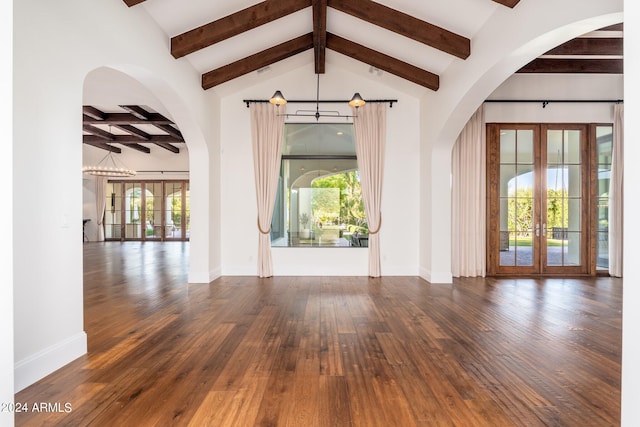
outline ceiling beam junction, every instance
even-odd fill
[[[147,112],[142,106],[130,105],[120,105],[129,113],[106,113],[92,106],[83,106],[83,130],[92,135],[83,135],[83,143],[114,152],[121,153],[120,149],[102,141],[106,140],[114,143],[122,144],[130,148],[149,154],[151,149],[138,143],[143,141],[154,144],[173,153],[180,153],[179,148],[170,143],[185,143],[179,130],[172,126],[172,122],[160,114]],[[130,124],[152,124],[170,135],[152,135]],[[107,124],[118,128],[128,133],[128,135],[117,135],[94,126],[96,124]]]
[[[87,116],[93,119],[100,120],[104,120],[105,116],[105,113],[98,109],[92,106],[83,106],[83,115]]]
[[[315,72],[317,74],[325,74],[326,42],[327,0],[313,0],[313,36],[314,50]]]
[[[113,141],[115,139],[115,135],[109,132],[94,126],[90,124],[83,124],[83,131],[87,132],[103,140]]]
[[[89,145],[105,150],[120,154],[122,150],[119,148],[105,143],[99,140],[93,140],[89,141],[83,140],[83,143]],[[86,139],[86,136],[82,137]]]

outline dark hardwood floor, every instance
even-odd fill
[[[582,426],[615,426],[620,424],[622,282],[618,279],[459,279],[452,285],[433,285],[416,277],[277,277],[265,280],[254,277],[224,277],[209,284],[187,285],[188,242],[84,244],[85,329],[89,340],[89,353],[16,395],[16,402],[59,402],[62,408],[68,403],[70,412],[16,414],[17,426],[254,426]]]

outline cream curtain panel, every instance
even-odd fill
[[[105,217],[106,201],[106,193],[107,177],[101,176],[96,176],[95,183],[96,205],[96,209],[98,230],[97,241],[105,241],[103,222]]]
[[[258,211],[257,226],[259,233],[258,262],[258,277],[273,277],[273,272],[270,239],[270,229],[277,189],[279,174],[283,139],[284,121],[284,115],[280,115],[278,107],[268,103],[251,103],[250,108],[252,140],[257,207]]]
[[[609,194],[609,272],[611,276],[622,277],[623,267],[623,167],[624,157],[623,153],[624,131],[624,112],[622,104],[616,104],[614,108],[613,140],[612,153],[611,176]]]
[[[384,158],[386,134],[386,103],[370,103],[358,108],[353,108],[355,142],[357,159],[366,215],[369,229],[369,252],[368,273],[370,277],[381,277],[379,232],[382,224],[381,203],[383,180]]]
[[[484,277],[486,273],[486,138],[483,106],[481,106],[473,115],[460,134],[454,146],[452,154],[452,276],[457,277]]]

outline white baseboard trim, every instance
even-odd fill
[[[448,272],[431,272],[431,271],[421,267],[420,270],[420,277],[433,284],[453,284],[453,278],[452,273]]]
[[[14,368],[14,388],[16,393],[31,385],[83,355],[87,353],[87,337],[86,332],[82,331],[66,339],[48,347],[30,356],[15,363]]]
[[[207,284],[215,280],[221,276],[221,271],[220,267],[215,269],[208,272],[209,273],[203,272],[190,272],[188,276],[188,283],[193,284]]]
[[[222,276],[222,272],[221,267],[218,267],[210,272],[209,275],[209,282],[211,282],[221,277]]]

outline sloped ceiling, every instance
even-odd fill
[[[188,61],[202,76],[202,87],[206,90],[248,74],[258,72],[276,63],[308,51],[307,57],[314,61],[315,74],[324,74],[327,55],[337,54],[366,68],[389,73],[433,91],[438,91],[440,75],[455,61],[464,61],[473,54],[473,37],[499,8],[508,12],[509,8],[517,7],[520,0],[436,0],[419,2],[411,0],[268,0],[257,3],[253,0],[215,1],[207,0],[123,0],[128,7],[144,8],[166,34],[170,47],[167,53],[179,61]],[[84,143],[107,150],[119,151],[118,145],[145,152],[152,144],[173,152],[178,152],[183,141],[179,130],[158,113],[139,105],[101,107],[87,104],[84,111]],[[551,50],[522,68],[518,73],[607,73],[622,74],[622,23],[587,34]]]
[[[202,88],[208,89],[312,49],[316,74],[324,74],[327,51],[335,52],[432,90],[438,90],[440,76],[453,61],[463,61],[473,54],[471,40],[498,8],[515,8],[521,0],[436,0],[425,2],[409,0],[268,0],[257,3],[253,0],[221,1],[199,0],[123,0],[129,7],[143,7],[166,33],[170,43],[170,52],[177,60],[188,60],[202,75]],[[550,73],[622,73],[622,27],[605,28],[604,35],[592,34],[559,47],[523,68],[520,72]]]
[[[326,51],[335,52],[433,90],[439,88],[439,75],[454,61],[463,61],[471,54],[471,38],[498,8],[508,8],[516,5],[519,1],[463,0],[442,0],[430,2],[418,2],[407,0],[376,2],[368,0],[269,0],[258,3],[250,0],[227,2],[163,0],[147,0],[136,5],[144,8],[166,33],[171,43],[171,53],[178,61],[185,57],[202,75],[202,87],[207,89],[311,49],[316,73],[324,73]]]

